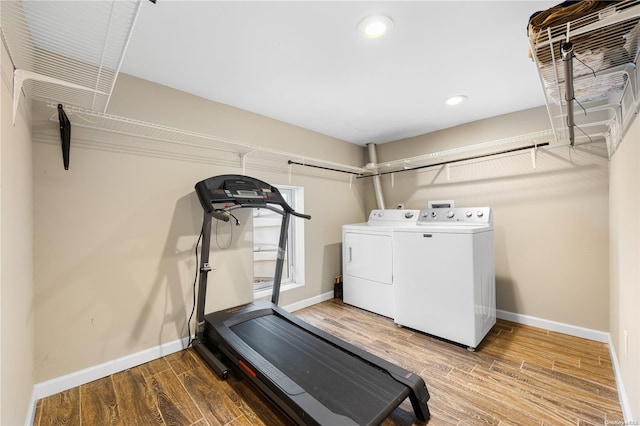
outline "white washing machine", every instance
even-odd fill
[[[344,225],[342,229],[343,253],[343,301],[348,304],[392,318],[394,317],[393,268],[393,229],[415,225],[420,210],[400,209],[396,210],[386,209],[371,210],[368,222]]]
[[[474,350],[496,322],[494,244],[491,208],[478,208],[434,208],[421,210],[415,226],[395,229],[393,255],[395,315],[394,320],[396,324],[418,330],[466,346],[469,350]]]

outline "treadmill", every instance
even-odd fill
[[[229,375],[228,365],[238,371],[270,399],[295,422],[302,425],[378,425],[409,396],[416,418],[426,422],[430,415],[427,403],[429,396],[425,383],[421,377],[337,338],[301,320],[278,306],[280,288],[290,216],[311,219],[308,215],[295,212],[284,199],[277,188],[257,179],[241,175],[220,175],[198,182],[195,189],[204,210],[203,229],[196,320],[196,334],[193,344],[196,351],[223,380]],[[277,260],[271,301],[259,301],[204,315],[208,273],[212,270],[209,264],[209,256],[212,219],[228,221],[232,210],[240,208],[253,208],[268,209],[282,216]]]

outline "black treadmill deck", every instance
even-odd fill
[[[425,421],[430,416],[426,404],[429,397],[424,381],[418,376],[368,353],[304,322],[269,302],[256,302],[246,306],[205,315],[205,344],[209,347],[215,346],[230,359],[239,369],[298,423],[307,424],[357,424],[361,425],[379,424],[401,403],[409,396],[417,416]]]

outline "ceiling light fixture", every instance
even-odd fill
[[[450,97],[445,100],[445,102],[448,106],[452,106],[457,105],[467,100],[467,96],[463,95],[456,95]]]
[[[358,24],[357,29],[358,33],[362,35],[367,38],[379,38],[389,32],[393,27],[393,21],[389,17],[381,15],[374,16],[370,16],[364,19]]]

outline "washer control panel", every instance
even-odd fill
[[[418,224],[435,223],[444,223],[457,222],[471,224],[485,224],[492,225],[492,219],[491,208],[487,207],[459,207],[455,208],[429,208],[420,210],[418,221]]]

